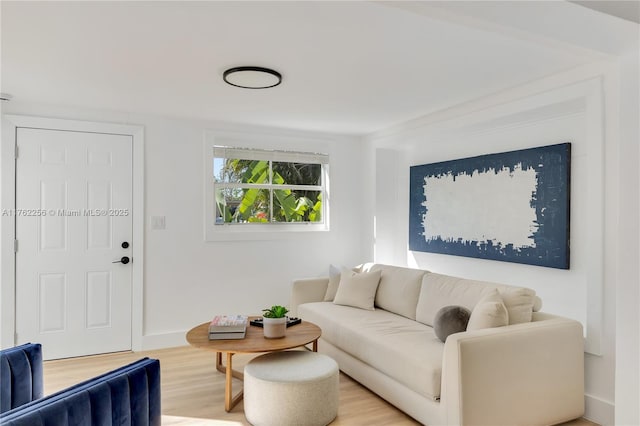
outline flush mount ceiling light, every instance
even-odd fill
[[[281,83],[282,77],[280,73],[271,69],[253,66],[242,66],[228,69],[224,72],[223,77],[225,82],[233,86],[251,89],[263,89],[277,86]]]

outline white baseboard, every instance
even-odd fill
[[[614,425],[615,417],[615,406],[613,402],[604,400],[600,398],[591,395],[585,394],[585,413],[583,417],[602,426]]]
[[[143,336],[142,341],[142,350],[150,350],[189,345],[187,344],[186,337],[187,330],[183,331],[179,331],[167,333],[152,334]]]

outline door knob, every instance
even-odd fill
[[[119,263],[128,264],[130,262],[130,258],[126,256],[125,256],[118,260],[111,263]]]
[[[130,244],[129,243],[125,241],[126,242],[122,242],[121,247],[124,249],[128,248]]]

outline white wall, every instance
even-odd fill
[[[436,114],[411,121],[367,137],[370,162],[378,179],[368,188],[375,203],[375,227],[376,261],[411,266],[458,276],[525,286],[535,289],[543,301],[543,311],[572,317],[582,322],[586,331],[585,375],[586,417],[602,424],[614,424],[616,342],[616,288],[623,292],[617,298],[630,296],[637,306],[637,267],[635,280],[622,284],[620,275],[618,230],[628,226],[632,229],[631,238],[638,235],[637,189],[625,188],[637,183],[637,170],[629,175],[620,171],[625,162],[638,161],[637,148],[633,149],[629,160],[621,161],[628,152],[621,144],[617,119],[620,98],[618,72],[614,63],[604,63],[580,68]],[[572,142],[571,223],[571,270],[563,270],[427,253],[407,251],[409,166],[552,144]],[[619,181],[628,177],[632,179],[621,191],[629,189],[636,210],[621,215],[621,204],[618,189]],[[627,360],[626,367],[637,371],[638,361]],[[382,203],[377,200],[392,194],[393,203]],[[389,181],[380,181],[381,175],[397,177]],[[637,327],[637,317],[628,325]]]
[[[361,141],[352,137],[317,134],[152,116],[37,105],[27,105],[13,102],[4,108],[5,113],[83,120],[136,124],[145,126],[145,218],[144,324],[143,349],[185,344],[184,335],[187,330],[218,313],[259,313],[264,306],[288,303],[291,283],[294,278],[328,275],[328,264],[356,264],[364,261],[361,239],[361,210],[356,208],[363,180],[360,165]],[[204,242],[203,146],[205,130],[252,134],[269,133],[272,140],[278,136],[300,138],[299,150],[321,150],[330,154],[331,204],[331,231],[322,233],[300,233],[290,238],[273,240]],[[150,216],[166,216],[166,230],[150,230]],[[12,183],[2,182],[2,190],[6,191]],[[264,148],[279,149],[273,143]]]
[[[620,149],[619,185],[621,194],[620,201],[618,234],[619,254],[618,263],[619,275],[616,299],[616,362],[615,391],[616,399],[615,416],[617,425],[640,425],[640,289],[640,252],[638,242],[640,238],[639,209],[640,177],[638,166],[640,162],[639,142],[640,138],[640,92],[639,81],[640,71],[638,50],[621,58]]]

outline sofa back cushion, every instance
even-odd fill
[[[414,320],[416,319],[416,309],[421,288],[423,276],[428,272],[423,270],[400,267],[379,264],[375,264],[370,267],[370,271],[381,271],[381,276],[377,291],[375,298],[375,306],[385,310],[405,317]]]
[[[453,305],[462,306],[472,311],[478,301],[496,287],[488,283],[484,283],[451,276],[432,273],[428,273],[423,277],[420,295],[418,300],[416,316],[416,320],[429,326],[433,326],[436,313],[443,307]]]
[[[436,314],[441,307],[452,305],[462,306],[472,311],[480,299],[497,289],[501,296],[509,314],[509,324],[514,324],[531,321],[531,317],[536,300],[535,291],[530,289],[467,279],[433,273],[427,273],[423,278],[416,311],[416,320],[427,325],[432,326]]]

